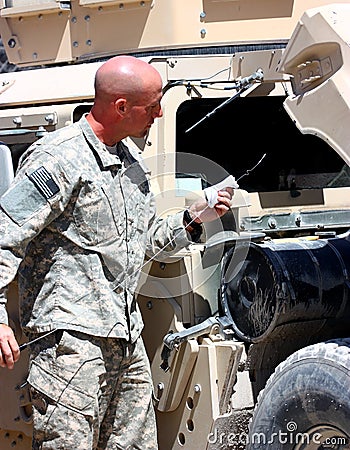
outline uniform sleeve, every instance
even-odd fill
[[[61,214],[70,198],[72,187],[62,164],[51,155],[44,151],[37,152],[33,151],[22,163],[11,186],[0,199],[0,323],[7,323],[6,304],[7,285],[15,278],[19,265],[24,257],[27,245],[35,237],[53,220]]]
[[[163,259],[178,252],[181,249],[192,243],[188,236],[183,223],[183,211],[178,212],[165,218],[155,217],[155,213],[154,215],[148,231],[148,235],[147,256],[159,259]],[[153,198],[153,211],[155,211],[154,200]]]
[[[8,317],[6,307],[6,289],[4,289],[3,292],[0,292],[0,324],[4,324],[8,325]]]

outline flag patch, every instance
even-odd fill
[[[50,174],[43,165],[36,170],[28,176],[30,180],[44,197],[46,199],[50,199],[60,191],[59,187]]]

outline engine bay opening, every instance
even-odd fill
[[[197,154],[214,161],[237,178],[244,174],[248,168],[253,167],[263,154],[267,154],[263,163],[249,176],[242,178],[240,188],[250,192],[265,192],[288,191],[296,198],[300,189],[320,189],[328,187],[339,187],[350,186],[350,169],[341,158],[327,143],[316,136],[302,134],[296,127],[283,107],[284,97],[280,96],[238,98],[186,134],[186,130],[223,102],[223,98],[198,98],[183,102],[178,109],[176,120],[176,151]],[[189,167],[182,167],[179,158],[177,169],[178,174],[189,173]]]

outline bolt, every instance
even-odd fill
[[[90,21],[90,16],[88,15],[87,14],[84,18],[85,21]]]
[[[270,229],[275,229],[277,227],[277,223],[275,219],[272,217],[271,216],[268,220],[268,225]]]
[[[13,38],[11,38],[10,40],[9,38],[8,45],[10,48],[14,48],[16,45],[16,40]]]
[[[201,29],[200,33],[202,38],[204,38],[205,37],[207,32],[206,29]]]
[[[45,117],[45,121],[49,123],[50,124],[52,124],[54,121],[54,114],[47,114]]]
[[[150,310],[154,307],[153,306],[152,301],[148,301],[146,305],[147,309]]]
[[[53,123],[55,119],[55,116],[52,114],[47,114],[45,117],[46,122],[49,123]]]
[[[92,41],[90,39],[86,41],[86,45],[91,46],[92,45]]]
[[[200,20],[203,21],[205,19],[206,15],[206,14],[204,11],[200,13]]]
[[[73,47],[75,47],[75,48],[79,46],[77,45],[79,45],[77,41],[74,41],[73,43]]]
[[[200,384],[196,384],[194,387],[194,392],[196,393],[200,393],[201,391],[201,386]]]
[[[16,125],[21,125],[22,123],[22,118],[19,116],[13,118],[13,123]]]
[[[164,389],[164,384],[165,383],[162,382],[158,383],[157,388],[159,391],[163,391]]]
[[[71,20],[72,23],[76,23],[77,21],[77,19],[74,15]]]

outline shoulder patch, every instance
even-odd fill
[[[26,176],[24,178],[9,188],[0,198],[0,205],[3,210],[14,222],[20,226],[24,225],[29,220],[36,216],[36,214],[48,205],[48,202],[34,184]]]
[[[41,166],[33,172],[28,176],[29,180],[33,183],[38,190],[47,200],[51,198],[59,192],[59,187],[52,177],[50,173],[46,170],[44,166]]]

